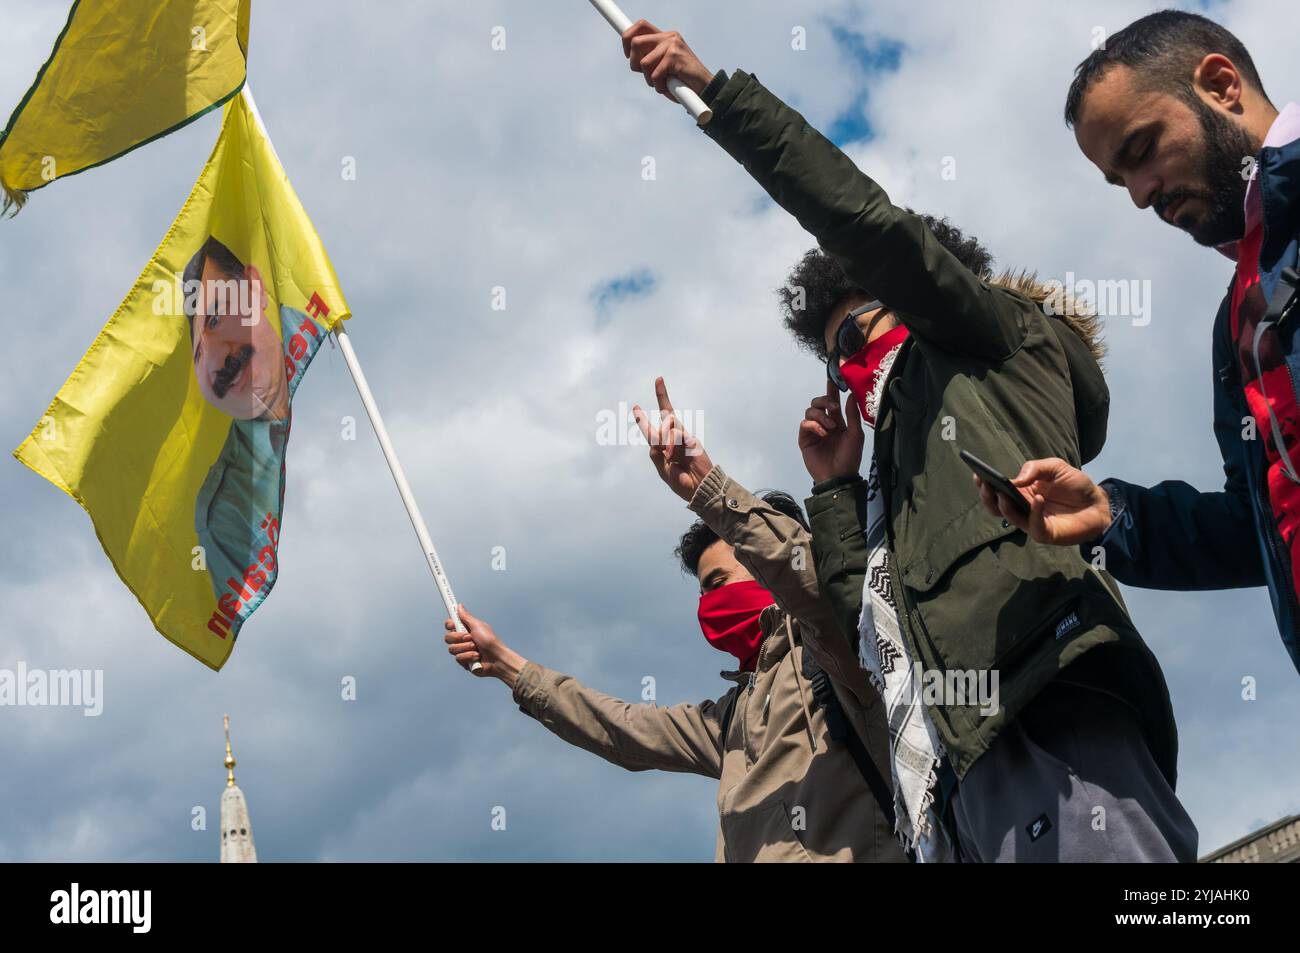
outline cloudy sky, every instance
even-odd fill
[[[325,242],[354,311],[351,333],[459,597],[523,655],[629,699],[653,675],[661,703],[717,697],[724,658],[704,643],[695,620],[696,590],[670,556],[689,513],[656,479],[641,448],[597,441],[597,416],[652,397],[653,376],[665,374],[678,406],[694,411],[712,458],[749,486],[808,489],[793,437],[807,399],[824,388],[824,372],[781,331],[773,290],[811,239],[685,116],[628,72],[616,37],[585,2],[295,2],[254,3],[249,78],[283,163]],[[716,784],[704,778],[626,773],[558,741],[517,711],[500,682],[471,680],[444,654],[443,610],[339,353],[325,347],[297,395],[278,583],[218,675],[161,638],[114,573],[80,507],[12,459],[0,457],[0,667],[103,669],[104,714],[92,719],[71,708],[0,708],[0,860],[217,859],[216,812],[224,781],[221,713],[228,712],[261,860],[712,859]],[[1000,262],[1051,276],[1150,281],[1151,323],[1109,320],[1110,443],[1090,472],[1148,483],[1177,476],[1209,490],[1222,484],[1211,422],[1210,325],[1231,266],[1132,205],[1081,157],[1059,115],[1072,69],[1094,40],[1156,7],[1146,3],[711,2],[651,0],[628,11],[680,31],[710,68],[747,68],[829,133],[901,203],[948,215],[991,247]],[[182,203],[214,142],[220,118],[214,114],[126,158],[37,192],[20,216],[0,223],[0,285],[9,328],[7,373],[0,375],[0,445],[16,448],[128,289]],[[1181,731],[1180,795],[1200,829],[1203,853],[1300,808],[1299,678],[1281,646],[1263,590],[1200,594],[1125,591],[1136,622],[1164,665]],[[22,97],[62,26],[67,6],[50,0],[8,0],[0,53],[0,114]],[[1300,98],[1300,77],[1282,1],[1204,5],[1248,44],[1276,102]],[[341,439],[347,416],[362,419],[359,439]],[[1258,699],[1242,701],[1244,677],[1257,679]],[[357,700],[340,698],[345,676],[357,679]],[[191,829],[197,806],[208,810],[207,830]],[[495,807],[506,808],[506,831],[490,827]],[[493,570],[493,547],[505,547],[505,571]]]

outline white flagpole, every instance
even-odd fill
[[[342,321],[335,323],[333,331],[377,438],[449,616],[454,622],[458,632],[466,632],[457,610],[457,602],[399,460],[394,449],[376,403]],[[476,661],[470,668],[470,672],[478,672],[483,667]]]
[[[712,112],[699,96],[691,89],[679,80],[673,78],[668,81],[668,90],[686,109],[695,119],[698,125],[703,126],[711,120]],[[613,0],[590,0],[592,5],[621,36],[633,23]]]
[[[390,469],[448,614],[453,619],[457,632],[466,632],[457,610],[457,603],[448,578],[442,566],[381,416],[342,321],[337,321],[333,331]],[[266,130],[252,94],[251,85],[246,82],[242,93],[259,128],[274,152],[274,145]],[[479,672],[483,666],[476,661],[470,668],[470,672]]]

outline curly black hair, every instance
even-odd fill
[[[683,534],[673,554],[679,559],[683,572],[697,577],[699,562],[704,551],[721,538],[701,520],[697,520]],[[761,493],[761,499],[779,512],[794,519],[806,530],[811,530],[800,505],[790,494],[776,490]]]
[[[777,290],[785,327],[793,334],[800,346],[824,360],[828,356],[823,333],[833,310],[848,298],[871,294],[848,277],[835,259],[818,247],[807,252],[789,274],[785,285]],[[993,256],[976,238],[965,234],[948,220],[906,210],[924,223],[940,244],[977,276],[986,280],[992,277]]]

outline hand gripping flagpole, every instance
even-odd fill
[[[702,126],[709,122],[712,117],[712,112],[698,94],[678,79],[670,78],[667,85],[669,91],[686,109],[695,119],[698,125]],[[592,5],[620,35],[632,26],[632,22],[613,0],[590,0]]]
[[[335,323],[333,332],[385,457],[449,616],[454,621],[456,632],[466,632],[457,610],[457,602],[399,460],[393,447],[380,413],[342,321]],[[482,669],[480,662],[473,662],[469,671],[476,673]]]

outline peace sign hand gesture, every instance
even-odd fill
[[[713,464],[697,439],[679,423],[667,393],[663,377],[658,377],[654,383],[660,418],[659,424],[653,423],[639,405],[633,405],[634,418],[650,446],[649,453],[651,461],[659,475],[674,493],[689,503],[699,485],[713,468]]]

